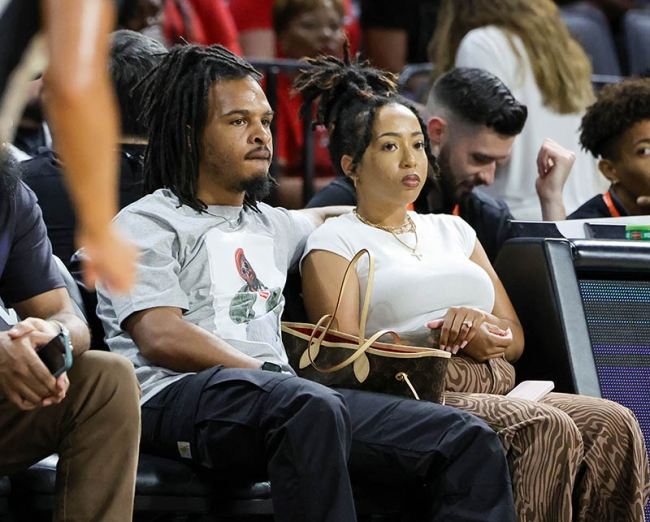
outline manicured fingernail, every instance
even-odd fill
[[[461,349],[462,349],[469,343],[467,342],[469,341],[465,340],[461,343],[460,348]]]
[[[446,351],[447,347],[445,345],[441,344],[440,347],[440,349]]]
[[[457,345],[452,351],[453,354],[457,354],[457,353],[459,349],[459,348]]]

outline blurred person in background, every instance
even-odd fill
[[[435,29],[440,0],[402,0],[397,8],[395,0],[361,0],[361,14],[360,21],[363,32],[364,53],[373,65],[379,68],[399,74],[406,65],[427,62],[427,46]]]
[[[239,45],[237,29],[227,4],[222,0],[135,0],[132,5],[130,11],[122,14],[120,27],[140,32],[159,41],[168,47],[174,45],[188,42],[206,45],[213,44],[220,44],[237,54],[241,56],[241,49]]]
[[[295,60],[323,55],[339,55],[346,33],[344,25],[346,14],[344,0],[275,0],[271,9],[276,57]],[[303,123],[298,116],[302,98],[292,92],[292,84],[295,74],[284,72],[278,75],[275,112],[275,153],[277,164],[275,173],[278,181],[277,200],[280,206],[291,209],[302,208],[306,202],[302,200],[304,168],[304,146]],[[329,157],[327,131],[319,126],[314,134],[315,190],[330,184],[336,175]],[[234,3],[230,6],[241,14],[247,12],[242,4],[236,7]],[[260,12],[256,6],[255,11]]]
[[[480,189],[506,202],[515,218],[526,220],[542,220],[542,211],[535,189],[534,162],[544,138],[550,138],[577,155],[573,171],[564,188],[563,197],[567,213],[571,213],[585,200],[605,190],[607,185],[599,174],[595,160],[580,148],[577,131],[584,111],[594,98],[591,82],[591,65],[584,51],[571,36],[561,20],[557,6],[550,0],[441,0],[437,26],[429,48],[429,57],[434,66],[434,79],[455,67],[479,67],[488,70],[501,79],[517,99],[528,107],[529,114],[526,126],[512,149],[510,161],[497,170],[493,185]]]
[[[230,0],[229,7],[239,33],[239,41],[244,56],[253,59],[269,60],[279,57],[275,31],[273,21],[273,8],[276,0]],[[360,40],[360,32],[358,20],[355,12],[352,0],[343,0],[345,11],[343,25],[350,42],[353,54],[359,48]],[[311,2],[313,6],[319,2]]]

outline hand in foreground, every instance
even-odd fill
[[[466,307],[450,307],[444,317],[427,323],[425,326],[432,329],[441,328],[439,349],[455,353],[464,348],[471,341],[477,333],[480,326],[485,321],[485,315],[483,311],[477,309]]]
[[[112,290],[119,292],[125,292],[129,290],[135,279],[135,262],[138,250],[113,229],[109,228],[105,233],[98,236],[85,235],[82,231],[78,235],[78,244],[84,248],[84,256],[82,261],[84,282],[89,288],[94,288],[96,281],[100,280]]]
[[[45,344],[59,333],[56,327],[51,323],[40,319],[30,318],[17,324],[8,331],[0,333],[0,392],[22,410],[31,410],[40,406],[46,406],[58,403],[64,398],[69,386],[68,377],[64,374],[55,379],[36,353],[36,348]]]

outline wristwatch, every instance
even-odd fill
[[[276,372],[281,373],[283,368],[279,365],[271,362],[265,361],[262,365],[260,369],[262,370]]]

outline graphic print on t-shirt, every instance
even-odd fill
[[[281,294],[285,281],[285,276],[275,267],[273,241],[270,237],[246,233],[225,233],[214,229],[207,233],[205,239],[209,260],[215,311],[215,322],[216,332],[221,338],[270,344],[278,354],[284,354],[279,326],[282,309]]]

